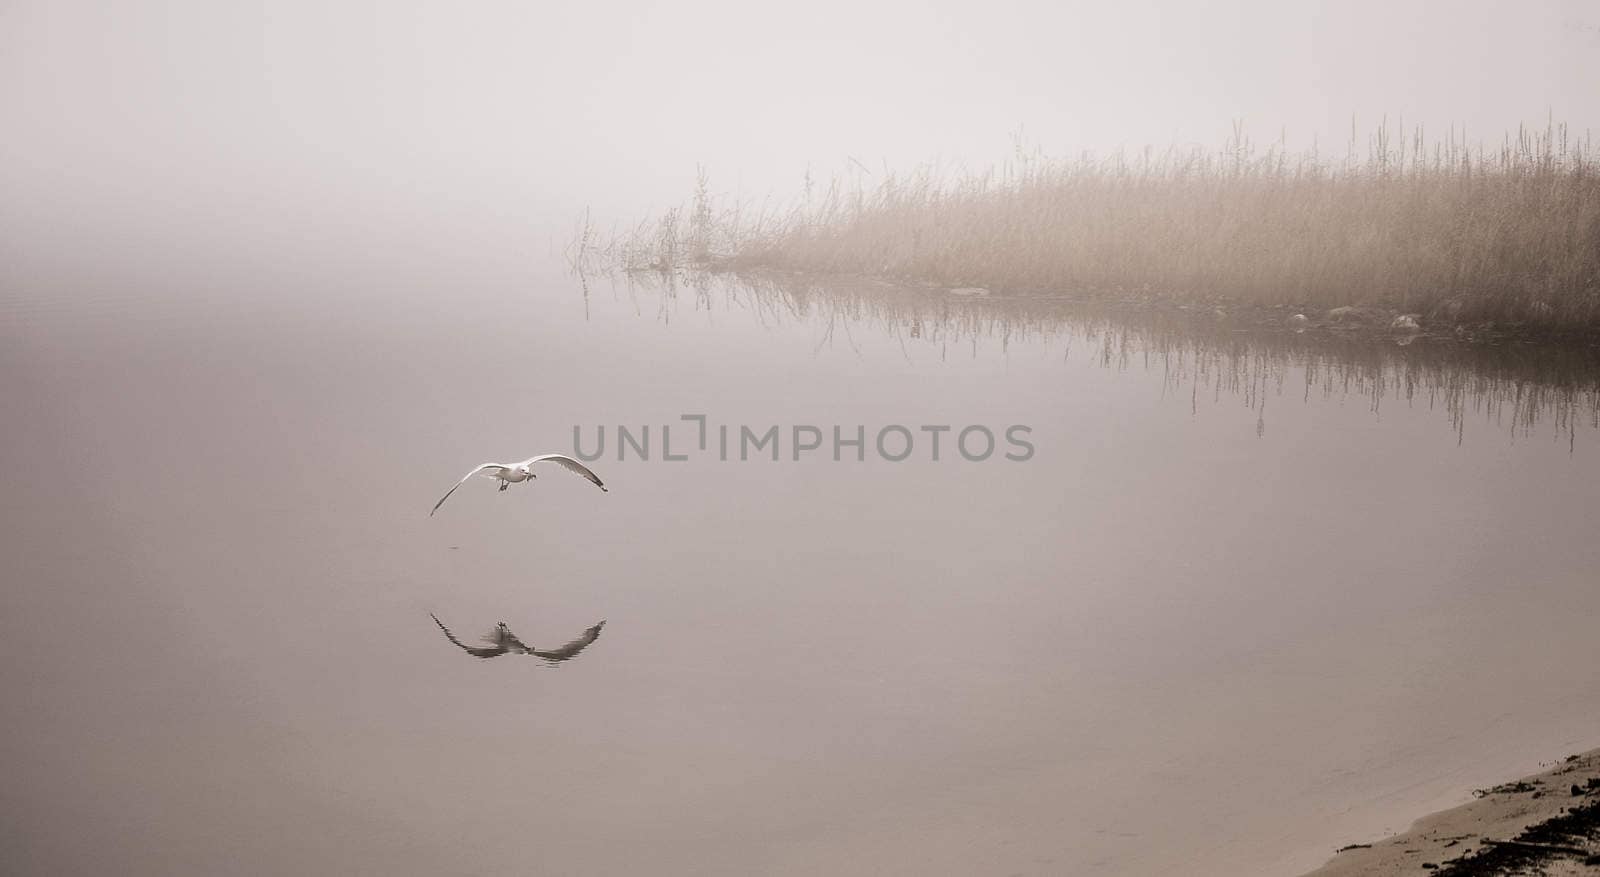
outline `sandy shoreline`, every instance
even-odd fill
[[[1380,840],[1354,839],[1325,865],[1305,877],[1353,877],[1357,875],[1400,875],[1593,874],[1600,873],[1600,749],[1561,759],[1544,772],[1475,792],[1475,801],[1415,821],[1407,832]]]

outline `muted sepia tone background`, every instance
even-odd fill
[[[11,4],[1,10],[0,397],[4,403],[0,688],[8,704],[0,817],[9,869],[24,873],[499,873],[510,867],[562,873],[1285,873],[1568,749],[1595,745],[1595,437],[1592,418],[1525,429],[1469,406],[1465,427],[1427,400],[1307,391],[1304,361],[1279,362],[1260,407],[1145,367],[1139,339],[1116,369],[1087,340],[986,321],[917,337],[867,311],[807,309],[591,281],[588,290],[549,261],[583,206],[624,220],[684,196],[698,161],[732,192],[791,192],[807,167],[1003,160],[1017,128],[1049,150],[1219,140],[1239,116],[1259,135],[1343,145],[1351,112],[1497,132],[1522,120],[1596,124],[1597,20],[1585,4],[1162,8],[692,7]],[[560,476],[500,495],[465,488],[431,521],[425,510],[471,464],[567,447],[572,424],[664,423],[689,410],[749,423],[1030,423],[1040,452],[1028,465],[608,463],[609,495]],[[541,647],[608,619],[595,647],[560,669],[462,656],[432,627],[431,610],[464,635],[501,620]],[[981,303],[942,302],[927,313],[958,324]]]

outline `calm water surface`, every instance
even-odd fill
[[[0,379],[5,406],[1,676],[7,707],[0,832],[17,873],[1291,874],[1541,761],[1600,743],[1600,541],[1593,537],[1600,476],[1594,356],[1330,342],[1023,302],[839,285],[588,282],[512,260],[447,271],[395,253],[387,261],[329,257],[99,273],[30,265],[0,299]],[[839,426],[1030,425],[1032,460],[932,461],[921,444],[905,463],[832,461],[830,449],[781,461],[660,460],[659,426],[674,423],[674,451],[693,448],[686,412],[718,424]],[[561,472],[503,493],[469,483],[431,519],[428,507],[473,464],[572,449],[574,427],[653,426],[652,460],[597,460],[609,495]],[[501,620],[535,648],[555,648],[604,618],[600,638],[559,666],[524,654],[479,661],[445,640],[430,611],[468,643]]]

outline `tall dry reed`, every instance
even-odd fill
[[[784,270],[870,276],[948,286],[1168,299],[1312,309],[1361,304],[1424,315],[1425,322],[1495,321],[1546,328],[1600,328],[1600,157],[1587,137],[1578,141],[1554,123],[1541,131],[1520,130],[1493,149],[1468,144],[1464,131],[1430,142],[1420,129],[1395,137],[1385,125],[1370,136],[1360,159],[1354,141],[1343,160],[1327,160],[1314,151],[1292,154],[1279,145],[1258,149],[1239,130],[1221,150],[1175,149],[1062,160],[1023,150],[1000,168],[950,179],[929,170],[865,180],[859,173],[815,193],[808,174],[805,196],[789,209],[757,211],[717,203],[702,172],[690,210],[676,209],[602,242],[585,226],[574,259],[580,265],[662,270],[686,267]]]

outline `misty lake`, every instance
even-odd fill
[[[324,252],[291,259],[196,257],[188,269],[17,275],[0,303],[0,362],[6,407],[3,616],[7,854],[25,873],[1294,874],[1543,761],[1600,743],[1600,549],[1592,513],[1600,499],[1600,353],[1239,331],[1226,322],[1011,297],[837,282],[574,278],[548,259],[442,267],[399,247],[381,257]],[[587,446],[604,426],[606,494],[559,471],[501,493],[475,479],[430,518],[437,497],[474,465]],[[501,620],[534,648],[557,647],[604,619],[598,638],[569,661],[465,655],[440,633],[431,612],[468,646]],[[778,428],[778,457],[717,453],[716,427]],[[616,427],[651,428],[650,459],[617,459]],[[973,424],[993,432],[995,452],[973,462],[954,443]],[[822,446],[793,460],[794,425],[816,426]],[[1027,459],[1008,459],[1007,427],[1026,425]],[[935,462],[923,426],[951,426]],[[833,428],[867,443],[833,456]],[[707,450],[684,414],[706,417]]]

